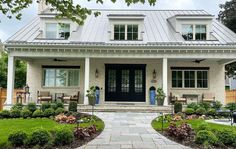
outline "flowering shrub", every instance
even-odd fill
[[[85,128],[76,128],[74,131],[74,136],[77,138],[82,140],[86,138],[87,137],[89,137],[93,135],[94,134],[96,134],[97,130],[95,126],[93,124],[92,126]]]

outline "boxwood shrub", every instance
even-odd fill
[[[234,131],[226,130],[220,130],[222,131],[218,131],[215,133],[219,140],[219,142],[223,143],[225,145],[232,145],[235,141],[234,140],[236,139],[236,135]]]
[[[43,146],[45,145],[51,140],[50,135],[48,131],[41,128],[42,129],[37,129],[33,131],[29,138],[28,143],[29,146],[40,145],[38,146]]]
[[[207,144],[205,143],[213,145],[217,144],[218,140],[218,139],[215,135],[215,134],[210,131],[206,130],[200,130],[197,134],[195,139],[196,143],[201,144]]]
[[[11,114],[9,110],[2,110],[1,113],[0,113],[2,118],[10,118],[11,116]]]
[[[60,107],[55,110],[55,115],[58,115],[65,112],[64,108],[60,108]]]
[[[47,110],[46,108],[44,112],[43,110],[43,116],[46,117],[54,116],[54,110],[52,108],[48,108]]]
[[[62,128],[57,128],[55,131],[54,141],[54,145],[59,146],[68,145],[73,142],[74,136],[73,131],[68,128],[63,127],[65,128],[60,127]]]
[[[43,112],[39,109],[38,109],[34,111],[32,115],[32,117],[36,118],[41,117],[43,117]]]
[[[19,109],[15,109],[10,111],[10,116],[13,118],[19,118],[21,115],[21,111]]]
[[[205,108],[201,107],[200,107],[194,112],[199,115],[204,115],[206,112]]]
[[[212,108],[210,108],[209,110],[208,108],[207,115],[214,116],[217,114],[216,109]]]
[[[182,103],[178,102],[177,101],[174,105],[174,111],[175,113],[182,112]]]
[[[23,104],[19,103],[17,103],[11,107],[11,110],[17,110],[15,109],[19,110],[22,110],[23,108]]]
[[[8,136],[8,140],[13,146],[17,147],[21,147],[20,146],[24,145],[27,138],[27,134],[23,131],[17,131],[12,133]]]
[[[68,110],[72,112],[77,112],[77,102],[71,102],[70,101]]]
[[[186,114],[189,115],[194,114],[195,110],[192,108],[186,108],[185,111]]]
[[[191,108],[195,110],[196,110],[200,107],[199,106],[197,103],[194,102],[189,104],[188,103],[187,108]]]
[[[34,103],[28,103],[27,107],[30,112],[31,110],[32,114],[37,108],[36,104]]]
[[[31,111],[27,109],[23,109],[21,112],[21,117],[26,118],[31,117],[32,116],[32,112]]]

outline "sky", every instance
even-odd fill
[[[218,14],[220,10],[219,5],[224,3],[228,0],[158,0],[155,6],[149,6],[149,4],[135,4],[128,7],[124,2],[124,0],[119,0],[114,4],[109,0],[105,0],[104,4],[97,4],[96,5],[95,0],[89,0],[92,2],[88,2],[87,0],[75,0],[76,3],[80,3],[83,6],[89,8],[97,9],[101,8],[106,9],[154,9],[158,10],[169,9],[186,9],[184,10],[193,9],[197,9],[204,10],[211,14],[215,15],[217,17]],[[37,16],[37,4],[35,1],[31,6],[23,11],[22,10],[23,15],[21,20],[11,19],[9,19],[5,16],[0,13],[0,39],[3,43],[6,40],[24,26]]]

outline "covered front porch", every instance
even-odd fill
[[[20,57],[28,62],[27,71],[27,83],[30,88],[30,93],[25,102],[37,102],[38,97],[37,95],[38,91],[48,91],[52,97],[52,101],[57,100],[57,95],[62,93],[71,96],[75,96],[79,91],[79,104],[86,105],[88,104],[88,100],[86,96],[86,90],[88,90],[90,86],[96,86],[100,88],[99,104],[102,105],[141,105],[150,105],[150,95],[149,91],[150,87],[162,88],[167,96],[164,102],[165,107],[170,104],[169,98],[170,94],[177,95],[181,97],[186,94],[191,95],[198,95],[198,101],[202,101],[202,93],[212,93],[215,95],[215,99],[223,102],[225,97],[224,82],[224,64],[218,59],[205,59],[199,63],[195,63],[195,59],[177,58],[160,58],[156,59],[152,58],[91,58],[70,58],[28,57]],[[8,71],[11,73],[8,76],[8,83],[7,98],[6,105],[13,105],[14,72],[14,62],[17,57],[11,57],[10,55]],[[73,78],[68,78],[68,71],[65,78],[59,78],[63,81],[57,81],[56,72],[67,70],[78,70],[78,72],[72,73]],[[118,74],[114,76],[110,75],[109,74],[108,70],[116,70]],[[198,73],[207,72],[206,77],[198,78]],[[194,75],[194,77],[187,77],[188,72]],[[142,66],[142,69],[132,69],[138,66]],[[70,86],[68,80],[70,80],[72,85],[78,85],[76,86]],[[143,95],[138,94],[134,94],[135,90]],[[114,88],[119,90],[119,92],[114,92]],[[142,97],[138,101],[136,97]],[[192,100],[186,102],[197,102]],[[126,96],[127,97],[119,96],[121,94]],[[114,77],[118,77],[118,79],[114,79]],[[121,92],[122,91],[126,92],[123,94]],[[198,84],[200,80],[202,83]],[[107,67],[108,65],[113,67]]]

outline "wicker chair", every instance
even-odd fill
[[[203,93],[202,96],[202,102],[214,102],[215,101],[215,97],[214,93]]]
[[[180,96],[176,94],[177,95],[173,95],[171,92],[170,94],[170,98],[169,96],[170,102],[171,103],[173,104],[175,102],[180,102],[186,104],[187,104],[187,99],[183,97],[180,97]]]
[[[69,101],[74,101],[78,103],[79,103],[79,101],[80,91],[78,91],[76,95],[72,96],[68,96],[64,94],[62,98],[63,103],[64,102],[68,101],[71,102]]]

